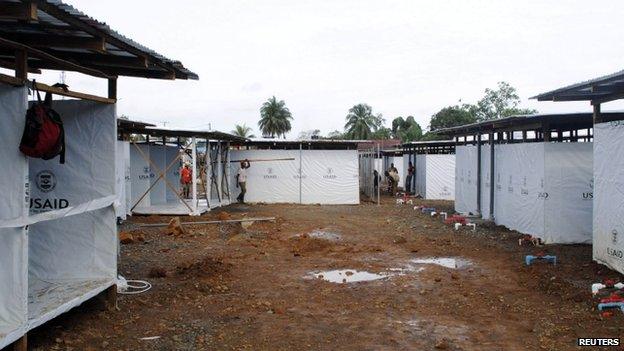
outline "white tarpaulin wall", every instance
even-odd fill
[[[176,193],[181,192],[180,171],[182,164],[181,157],[177,160],[180,150],[177,146],[169,144],[164,146],[160,143],[138,143],[130,145],[130,185],[131,198],[129,208],[133,213],[142,214],[157,214],[186,215],[191,213],[192,200],[188,199],[185,201],[190,207],[184,205]],[[198,204],[198,212],[205,212],[207,208],[206,201],[199,199]],[[160,172],[164,172],[170,164],[174,164],[165,173],[165,179],[172,187],[168,187],[164,179],[158,179]],[[153,169],[147,158],[159,169]],[[151,187],[148,195],[143,194]],[[144,198],[135,206],[141,197]],[[137,150],[137,146],[141,151]]]
[[[594,125],[594,199],[593,208],[594,212],[593,221],[593,256],[594,260],[620,272],[624,272],[624,156],[624,124],[620,121],[608,123],[601,123]]]
[[[421,195],[426,199],[449,200],[453,200],[455,195],[455,155],[451,154],[416,154],[416,193]]]
[[[359,195],[358,154],[355,150],[231,150],[231,160],[250,159],[276,159],[291,158],[295,160],[261,162],[251,163],[251,167],[247,170],[247,193],[244,201],[251,202],[279,203],[330,204],[359,204]],[[239,167],[239,163],[232,163],[231,170],[232,198],[237,197],[241,190],[235,187],[235,178]]]
[[[455,182],[455,211],[466,214],[470,213],[474,214],[478,212],[477,199],[477,146],[456,146],[456,153]]]
[[[115,106],[73,100],[55,101],[53,106],[62,116],[65,129],[67,151],[65,164],[59,164],[58,157],[52,160],[28,159],[18,151],[27,103],[27,89],[0,85],[0,106],[4,125],[0,133],[6,147],[0,148],[0,160],[12,166],[0,169],[0,186],[3,195],[0,199],[0,278],[7,284],[0,284],[0,348],[7,346],[28,331],[87,300],[116,283],[117,237],[113,205],[116,199],[115,147],[116,131]]]
[[[130,146],[128,141],[116,141],[116,191],[117,197],[115,209],[116,216],[125,220],[128,214],[131,191],[130,174]]]
[[[30,214],[71,207],[90,202],[102,202],[95,209],[67,217],[32,224],[29,228],[29,324],[33,328],[76,305],[67,303],[97,293],[114,284],[116,279],[117,235],[114,209],[102,199],[111,198],[110,205],[115,201],[115,155],[116,127],[115,106],[75,100],[54,101],[53,107],[63,118],[66,140],[66,164],[58,164],[58,158],[51,160],[29,159],[31,202]]]
[[[496,223],[520,232],[540,237],[547,243],[591,243],[592,191],[592,143],[518,143],[495,145],[495,179],[494,215]],[[476,182],[477,146],[457,146],[456,151],[458,169],[457,172],[456,211],[477,213],[476,196],[477,186]],[[490,147],[486,144],[482,149],[482,184],[481,197],[483,218],[489,218],[490,208]]]
[[[0,83],[0,109],[3,125],[0,129],[0,135],[3,145],[0,149],[0,160],[7,166],[0,168],[0,221],[22,218],[28,214],[28,205],[25,201],[28,167],[27,159],[20,153],[18,148],[24,124],[24,118],[27,107],[27,88],[23,87],[16,88]],[[4,282],[0,286],[0,349],[21,337],[27,329],[28,308],[27,304],[28,284],[28,245],[26,232],[23,226],[0,227],[0,281]]]

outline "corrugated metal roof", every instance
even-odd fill
[[[34,69],[52,69],[73,70],[36,55],[35,48],[57,58],[91,69],[99,70],[106,76],[131,76],[168,79],[198,79],[198,75],[184,67],[180,61],[168,58],[142,45],[112,29],[105,23],[92,18],[70,5],[58,0],[36,0],[31,3],[37,6],[37,19],[21,20],[17,18],[0,18],[0,38],[5,39],[5,45],[13,42],[33,48],[28,57],[28,67]],[[0,59],[9,62],[14,62],[14,50],[0,51]],[[18,1],[0,0],[0,2],[13,5],[26,4]]]
[[[539,101],[599,101],[604,102],[624,98],[624,70],[567,86],[534,96],[530,99],[536,99]]]
[[[87,15],[70,5],[58,0],[46,0],[47,3],[70,15],[111,36],[161,61],[162,62],[172,66],[172,67],[188,76],[189,79],[199,79],[198,75],[185,68],[180,61],[170,59],[142,45],[110,28],[106,23],[97,20]]]
[[[550,128],[555,129],[561,128],[576,129],[591,128],[593,124],[593,114],[585,112],[582,113],[535,114],[510,116],[506,118],[491,120],[470,124],[448,128],[441,129],[434,131],[436,134],[451,135],[461,135],[481,133],[494,132],[504,129],[514,129],[518,130],[539,129],[542,123],[547,122]],[[614,118],[624,116],[623,112],[610,112],[603,114],[607,117]]]

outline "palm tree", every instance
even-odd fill
[[[256,136],[252,134],[252,128],[243,123],[242,125],[236,124],[235,129],[231,131],[231,134],[245,138],[253,138]]]
[[[266,101],[262,106],[260,110],[261,118],[258,125],[264,137],[279,137],[280,135],[285,137],[285,134],[290,131],[292,127],[290,122],[293,118],[289,110],[286,106],[283,100],[277,100],[275,96],[273,96]]]
[[[346,121],[345,128],[346,134],[350,139],[363,140],[369,139],[378,128],[382,126],[383,122],[383,119],[381,115],[374,116],[372,112],[372,107],[366,104],[359,104],[352,107],[346,117]]]

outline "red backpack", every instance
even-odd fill
[[[48,93],[45,98],[45,102],[42,102],[39,92],[35,87],[37,94],[38,101],[27,110],[25,126],[19,149],[24,154],[31,157],[48,160],[60,155],[60,162],[62,165],[65,161],[65,147],[63,123],[59,114],[51,108],[51,95]]]

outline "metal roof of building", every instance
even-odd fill
[[[155,137],[169,137],[173,138],[180,137],[193,137],[204,138],[210,140],[231,141],[229,142],[243,143],[249,139],[247,139],[228,133],[212,130],[194,130],[172,129],[146,127],[139,125],[134,125],[128,124],[123,126],[119,126],[118,131],[120,133],[126,133],[147,135]]]
[[[300,146],[306,149],[357,149],[358,143],[361,141],[353,140],[323,139],[294,140],[280,139],[273,139],[253,138],[242,144],[244,145],[257,148],[280,149],[299,149]]]
[[[453,127],[436,130],[435,133],[446,135],[457,135],[486,134],[490,132],[507,131],[513,130],[518,131],[525,130],[542,129],[546,124],[550,130],[565,130],[591,128],[593,125],[593,113],[561,113],[559,114],[536,114],[512,116],[505,118],[485,121],[476,123]],[[614,120],[624,118],[624,112],[606,112],[602,114],[604,118]]]
[[[116,76],[130,76],[161,79],[198,79],[198,75],[187,69],[177,60],[170,59],[124,36],[110,28],[107,24],[96,20],[73,7],[58,0],[36,0],[32,1],[0,0],[0,7],[6,10],[0,13],[0,48],[9,48],[0,50],[0,66],[9,68],[15,60],[15,43],[33,49],[28,58],[28,65],[32,72],[41,69],[52,69],[73,70],[61,66],[58,61],[53,61],[31,53],[40,51],[59,59],[87,68],[85,73],[103,77]],[[88,70],[102,73],[102,75],[90,73]]]
[[[591,101],[592,104],[598,104],[610,101],[624,98],[624,70],[607,75],[571,85],[548,92],[533,97],[531,98],[540,101]]]

